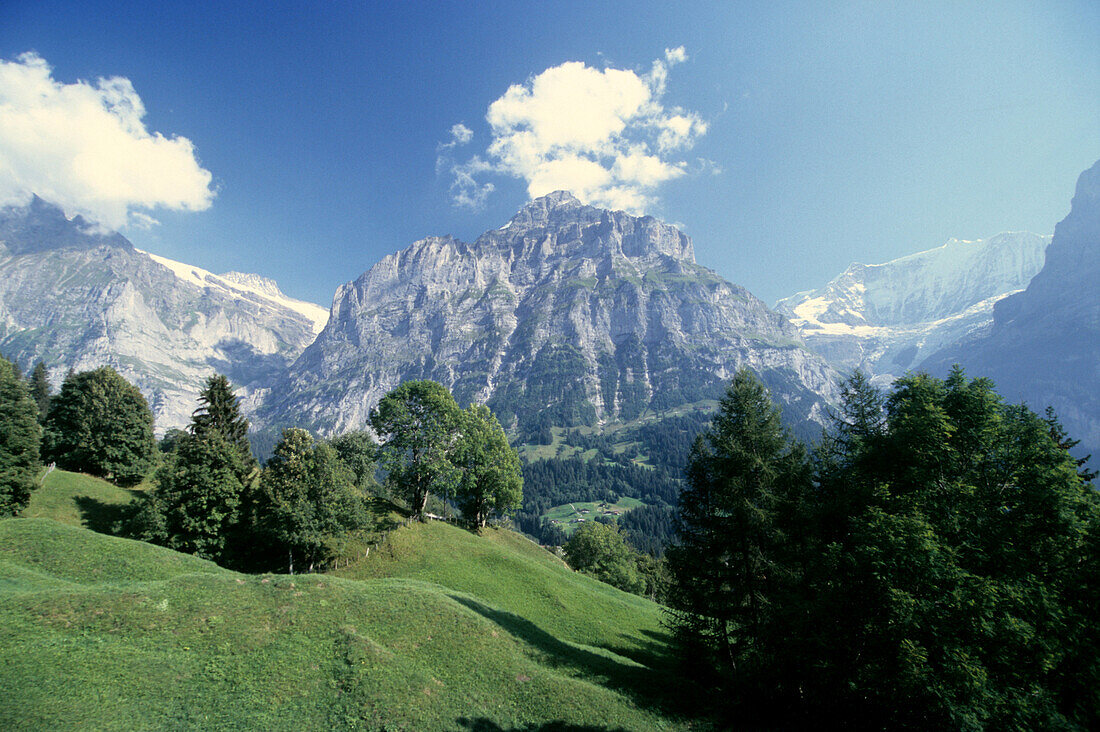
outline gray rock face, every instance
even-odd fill
[[[951,240],[939,247],[878,265],[854,264],[820,290],[801,293],[781,300],[776,307],[798,326],[808,345],[842,370],[860,369],[874,376],[877,382],[887,384],[911,369],[918,368],[925,358],[947,346],[990,328],[995,304],[1012,293],[1022,290],[1041,268],[1050,237],[1016,231],[977,241]]]
[[[928,368],[935,373],[945,373],[953,363],[961,363],[971,376],[989,376],[995,381],[1000,392],[1013,401],[1026,401],[1032,409],[1041,413],[1047,406],[1053,406],[1073,439],[1080,439],[1082,450],[1100,457],[1100,289],[1096,286],[1100,279],[1100,161],[1079,176],[1069,215],[1057,225],[1042,269],[1024,290],[997,303],[992,324],[988,331],[944,350],[927,360]]]
[[[764,378],[793,420],[818,419],[835,389],[835,375],[822,360],[805,349],[794,327],[749,293],[695,263],[691,240],[678,230],[649,217],[640,218],[583,205],[569,194],[558,192],[530,202],[503,228],[487,232],[470,244],[448,237],[429,237],[383,259],[355,281],[338,288],[328,325],[270,394],[256,417],[268,425],[305,424],[328,434],[366,426],[370,410],[384,394],[405,380],[431,377],[452,389],[460,403],[488,402],[505,426],[521,434],[547,426],[604,425],[718,396],[739,365],[750,365]]]
[[[246,397],[271,380],[312,341],[325,313],[321,307],[286,299],[270,281],[251,280],[257,276],[231,274],[221,278],[197,268],[139,252],[121,234],[93,232],[80,218],[68,220],[60,209],[36,198],[28,207],[0,210],[0,351],[27,368],[40,358],[48,365],[56,387],[70,368],[80,371],[110,364],[142,390],[155,414],[157,432],[187,424],[203,379],[215,370],[226,373]]]

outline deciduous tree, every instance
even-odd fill
[[[627,592],[640,593],[646,589],[646,580],[638,571],[637,556],[626,543],[622,535],[615,526],[590,521],[578,529],[564,546],[566,561],[574,570],[583,572]]]
[[[424,380],[405,382],[383,397],[371,415],[371,425],[382,441],[381,459],[395,494],[407,502],[416,517],[423,518],[428,495],[450,496],[460,476],[451,460],[461,418],[461,411],[450,392],[438,382]]]
[[[89,473],[126,485],[139,482],[153,466],[156,453],[156,444],[153,434],[153,418],[146,401],[138,389],[108,366],[67,376],[60,392],[51,402],[44,429],[43,442],[44,457],[69,470]]]
[[[337,555],[348,533],[362,527],[366,521],[366,508],[362,497],[353,484],[353,473],[342,463],[333,447],[324,443],[318,443],[304,430],[293,428],[285,430],[261,476],[257,508],[258,522],[286,558],[288,571],[295,572],[295,557],[308,572]]]
[[[510,445],[502,428],[487,406],[473,404],[463,413],[460,425],[461,435],[455,449],[454,464],[462,471],[455,500],[467,521],[476,529],[480,529],[491,516],[508,514],[518,509],[522,503],[522,476],[518,454]]]

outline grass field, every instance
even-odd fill
[[[616,512],[620,515],[631,509],[646,505],[643,501],[630,497],[622,497],[616,502],[575,502],[554,507],[543,515],[546,520],[558,524],[567,535],[571,535],[586,522],[595,521],[596,517],[602,515],[610,515],[616,518]]]
[[[80,526],[104,533],[109,533],[113,523],[121,517],[121,509],[133,500],[136,495],[149,487],[143,483],[132,489],[121,488],[107,481],[87,475],[54,469],[45,476],[42,487],[32,493],[29,503],[20,516],[27,518],[49,518],[69,525]]]
[[[329,575],[243,575],[168,549],[91,532],[77,498],[83,495],[108,504],[105,487],[62,475],[48,483],[34,510],[67,518],[72,525],[40,517],[0,520],[0,729],[447,729],[451,730],[588,729],[680,729],[689,726],[670,711],[672,680],[659,606],[572,572],[553,556],[515,533],[490,529],[482,537],[443,523],[417,524],[394,531],[366,559]]]

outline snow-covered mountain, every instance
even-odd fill
[[[323,327],[328,314],[325,308],[286,297],[273,281],[256,275],[231,273],[221,275],[141,251],[119,234],[100,232],[78,217],[69,220],[59,208],[36,197],[28,206],[0,210],[0,352],[27,368],[40,359],[46,363],[57,386],[69,369],[82,370],[110,364],[142,390],[155,414],[157,431],[187,424],[202,380],[215,370],[226,373],[250,400],[309,345]]]
[[[691,239],[673,227],[653,219],[583,205],[569,193],[557,192],[530,202],[502,228],[489,231],[470,244],[450,237],[430,237],[383,259],[355,281],[338,288],[328,325],[271,392],[256,419],[268,427],[301,424],[329,433],[365,427],[370,410],[385,393],[407,379],[432,378],[450,387],[460,403],[487,402],[505,426],[521,437],[554,426],[597,426],[671,413],[689,404],[718,397],[740,365],[752,367],[767,383],[792,424],[823,418],[823,405],[835,396],[835,372],[806,349],[793,326],[747,291],[695,263]]]
[[[975,241],[952,239],[939,247],[876,265],[855,264],[820,289],[796,294],[779,301],[776,307],[798,327],[808,345],[842,370],[859,368],[885,383],[920,365],[925,358],[947,346],[987,329],[992,321],[994,304],[1010,294],[1022,290],[1043,266],[1044,253],[1052,237],[1014,231]]]
[[[1079,176],[1069,215],[1057,224],[1043,267],[1024,290],[996,303],[992,326],[973,338],[959,342],[928,358],[926,364],[931,374],[945,374],[954,362],[962,364],[971,375],[992,377],[1001,393],[1011,401],[1024,401],[1039,414],[1052,405],[1072,438],[1081,440],[1080,454],[1092,453],[1094,469],[1100,461],[1100,288],[1096,287],[1100,279],[1100,160]]]

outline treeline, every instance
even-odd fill
[[[385,396],[370,417],[380,445],[364,432],[347,433],[325,443],[298,428],[285,429],[263,468],[253,456],[248,424],[225,376],[214,375],[205,383],[190,424],[185,430],[170,430],[159,443],[154,439],[152,413],[139,391],[110,367],[67,375],[59,394],[51,397],[44,367],[35,369],[29,384],[10,361],[0,359],[0,515],[15,515],[26,506],[45,459],[67,470],[89,473],[128,487],[149,478],[151,486],[116,528],[117,532],[249,571],[276,570],[309,571],[326,566],[345,551],[348,543],[375,525],[369,513],[373,497],[402,503],[414,518],[425,518],[429,500],[456,507],[467,524],[478,531],[488,520],[512,513],[522,501],[522,480],[518,457],[492,413],[483,405],[461,410],[447,389],[434,381],[406,382]],[[45,384],[44,400],[34,398],[37,384]]]
[[[844,386],[842,403],[824,440],[810,450],[782,430],[778,411],[761,383],[747,371],[739,371],[709,428],[692,449],[678,515],[678,537],[667,553],[672,579],[669,616],[686,670],[715,689],[711,696],[725,724],[763,728],[928,729],[1099,729],[1100,705],[1100,496],[1088,482],[1096,475],[1068,454],[1073,444],[1052,412],[1041,418],[1023,406],[1006,404],[986,379],[969,379],[957,367],[945,381],[917,373],[898,380],[889,396],[881,393],[858,373]]]
[[[550,508],[572,502],[604,501],[615,502],[621,497],[633,497],[648,505],[627,512],[617,520],[628,542],[636,549],[654,557],[661,557],[673,533],[673,511],[683,486],[683,472],[692,443],[710,419],[709,413],[693,413],[635,427],[618,438],[629,445],[624,451],[606,435],[587,434],[574,429],[563,435],[562,443],[583,451],[596,450],[596,456],[593,460],[552,458],[528,462],[523,465],[524,487],[524,504],[514,517],[517,528],[545,545],[563,545],[566,536],[560,527],[544,521],[542,517]],[[649,465],[638,465],[633,460],[645,456]]]

